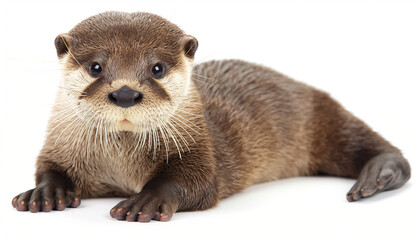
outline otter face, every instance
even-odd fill
[[[77,25],[67,34],[60,34],[55,41],[58,56],[63,67],[64,76],[60,84],[59,96],[61,102],[71,108],[80,119],[87,124],[95,124],[111,132],[125,131],[140,132],[154,130],[167,123],[180,105],[186,98],[190,89],[193,58],[198,45],[197,41],[194,37],[186,35],[175,25],[160,17],[149,13],[131,13],[107,12],[88,18]]]

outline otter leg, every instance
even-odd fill
[[[144,222],[149,222],[152,220],[169,221],[175,212],[182,211],[203,210],[215,206],[218,201],[218,194],[216,180],[216,175],[215,160],[210,156],[202,152],[198,151],[184,154],[182,160],[178,158],[173,159],[158,167],[159,171],[143,188],[140,192],[127,199],[122,201],[112,208],[110,212],[111,217],[121,220]]]
[[[181,196],[180,197],[181,191],[180,187],[173,179],[162,177],[154,178],[146,184],[141,192],[132,196],[126,200],[124,200],[117,204],[110,212],[111,216],[119,220],[126,220],[131,222],[135,221],[144,222],[148,222],[152,220],[169,221],[174,213],[178,208]]]
[[[213,206],[217,203],[215,196],[215,187],[210,187],[206,192],[205,188],[199,189],[199,186],[194,186],[193,182],[189,187],[183,184],[171,177],[160,176],[153,179],[146,184],[140,193],[134,195],[127,199],[122,201],[112,208],[110,212],[111,217],[121,220],[125,220],[131,222],[135,221],[142,222],[149,222],[152,220],[165,221],[169,221],[176,211],[195,210],[199,210],[209,208]],[[202,185],[207,185],[204,181]]]
[[[16,196],[12,201],[12,205],[19,211],[26,211],[37,212],[41,211],[48,212],[52,210],[62,210],[68,207],[78,207],[80,204],[80,198],[76,196],[72,189],[72,181],[62,173],[54,170],[43,170],[36,173],[36,188],[27,191]]]
[[[363,122],[347,111],[327,94],[319,92],[314,92],[313,107],[313,117],[309,124],[313,134],[312,157],[315,163],[315,170],[319,172],[334,176],[357,178],[356,182],[347,195],[348,201],[356,201],[362,198],[371,196],[382,191],[394,189],[402,186],[410,177],[410,166],[399,150],[388,142]]]
[[[351,202],[359,200],[361,198],[369,197],[382,191],[395,189],[401,187],[410,177],[410,166],[400,153],[383,153],[374,157],[366,163],[361,172],[356,183],[347,194],[347,200]]]

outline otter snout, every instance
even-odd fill
[[[108,99],[120,107],[127,108],[132,106],[142,101],[143,97],[143,94],[130,88],[127,86],[123,86],[118,90],[109,94]]]

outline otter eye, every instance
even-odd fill
[[[152,70],[152,74],[154,78],[159,79],[163,77],[165,73],[165,70],[163,64],[159,63],[157,63],[153,66]]]
[[[98,64],[100,63],[94,62],[90,65],[90,75],[95,78],[100,76],[102,72],[102,67]]]

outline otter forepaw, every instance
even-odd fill
[[[163,194],[158,191],[143,191],[129,198],[118,203],[115,207],[111,209],[110,214],[113,218],[120,220],[125,220],[131,222],[135,221],[142,222],[150,222],[151,220],[164,221],[169,221],[177,209],[177,204],[174,200],[169,198]]]
[[[383,154],[385,155],[380,155],[374,158],[363,168],[357,181],[347,194],[347,200],[351,202],[354,201],[371,196],[382,191],[395,189],[401,187],[410,177],[410,168],[406,160],[399,155],[391,154]]]
[[[67,207],[72,207],[74,208],[79,206],[81,202],[80,198],[76,196],[73,192],[68,190],[66,191],[62,188],[54,186],[49,184],[45,184],[45,185],[29,190],[16,196],[12,201],[12,205],[19,211],[29,211],[34,213],[42,211],[44,212],[48,212],[52,210],[63,210]]]

